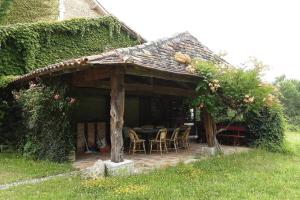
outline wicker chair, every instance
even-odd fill
[[[176,128],[176,130],[175,128],[170,139],[167,139],[168,147],[171,148],[172,144],[177,154],[178,150],[178,135],[180,131],[180,128]]]
[[[182,136],[178,137],[178,141],[181,146],[182,147],[187,149],[188,151],[189,149],[190,144],[189,141],[189,136],[191,129],[191,127],[189,127],[183,132]]]
[[[152,151],[160,151],[160,152],[162,156],[163,151],[166,151],[168,154],[167,143],[167,139],[166,141],[167,133],[167,129],[163,128],[164,129],[159,129],[158,133],[157,134],[155,139],[149,141],[150,143],[150,153],[151,155]],[[156,149],[153,149],[154,144],[156,147]]]
[[[135,152],[139,151],[143,152],[142,151],[146,154],[145,144],[145,140],[139,138],[135,131],[131,129],[128,130],[128,135],[130,139],[129,153],[129,155],[131,151],[132,152],[133,156]],[[141,143],[143,148],[141,150]]]

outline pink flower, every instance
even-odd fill
[[[32,81],[30,81],[29,84],[29,88],[31,89],[35,87],[37,85]]]
[[[18,92],[14,91],[12,91],[13,98],[16,100],[19,100],[20,98],[20,96]]]
[[[55,94],[54,97],[55,100],[59,100],[60,97],[59,94]]]
[[[69,102],[70,104],[74,104],[76,101],[76,99],[75,98],[71,98]]]

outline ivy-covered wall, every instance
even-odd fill
[[[0,24],[2,24],[7,14],[8,13],[12,3],[12,0],[0,0]]]
[[[12,96],[8,88],[4,88],[11,79],[16,75],[24,74],[34,69],[38,68],[67,59],[76,58],[88,55],[97,54],[113,49],[135,45],[140,42],[136,39],[132,38],[128,33],[122,30],[120,25],[117,20],[111,17],[103,17],[94,19],[75,19],[67,21],[57,22],[42,22],[23,24],[19,24],[8,26],[0,26],[0,134],[0,143],[7,144],[11,141],[15,142],[15,138],[17,131],[13,131],[15,118],[18,113],[14,111]],[[16,134],[11,134],[15,132]]]
[[[132,38],[125,32],[121,30],[121,26],[115,18],[109,16],[93,19],[76,19],[60,22],[43,22],[27,24],[16,24],[18,25],[0,27],[0,87],[5,85],[7,77],[5,76],[23,74],[28,72],[31,70],[64,60],[88,55],[97,54],[112,49],[130,46],[140,43],[137,40]]]
[[[20,23],[24,23],[40,21],[56,20],[58,19],[59,5],[59,0],[0,0],[0,24],[4,25],[11,24]]]

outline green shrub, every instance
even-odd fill
[[[15,97],[20,104],[23,112],[23,121],[25,129],[25,136],[22,150],[24,155],[38,159],[45,159],[58,162],[66,161],[71,150],[73,150],[73,141],[69,116],[71,108],[75,104],[75,99],[70,97],[66,97],[67,88],[63,84],[59,84],[50,87],[40,83],[37,84],[31,83],[30,88],[25,90],[22,90],[18,93],[14,93]]]
[[[19,149],[19,147],[23,140],[24,128],[22,122],[22,117],[20,105],[14,101],[12,93],[10,88],[9,87],[5,88],[0,88],[0,144],[10,145],[10,149]],[[10,79],[6,77],[4,83],[2,82],[5,86],[7,84]]]
[[[9,140],[9,134],[6,133],[3,129],[7,113],[8,113],[9,107],[8,102],[4,100],[1,100],[3,98],[0,98],[0,133],[1,133],[0,136],[0,144],[7,144]]]
[[[300,80],[286,79],[285,76],[282,76],[277,78],[275,84],[278,88],[281,95],[280,96],[280,100],[282,103],[284,107],[284,112],[287,118],[288,124],[287,129],[291,131],[299,131],[300,129]]]
[[[259,147],[267,150],[276,152],[284,150],[283,146],[284,140],[284,119],[282,110],[280,108],[264,107],[258,112],[248,112],[245,117],[247,129],[249,134],[249,144],[255,147]]]
[[[2,120],[4,119],[6,111],[8,110],[8,106],[7,101],[3,101],[5,100],[1,101],[0,102],[0,126],[3,125],[3,121]]]
[[[289,123],[289,121],[286,126],[286,129],[289,131],[296,132],[300,132],[300,128],[299,125],[294,125],[293,123]],[[299,118],[300,118],[300,117],[296,117]]]

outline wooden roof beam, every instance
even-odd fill
[[[135,92],[142,92],[156,94],[167,95],[174,96],[191,97],[195,96],[195,91],[190,89],[191,90],[179,88],[166,86],[156,85],[129,83],[125,83],[125,89],[126,91]],[[108,81],[100,81],[96,83],[94,82],[74,83],[73,82],[73,86],[76,87],[96,88],[103,89],[110,89],[110,82]]]
[[[74,73],[72,79],[72,83],[77,84],[75,83],[80,83],[88,81],[92,81],[104,79],[109,78],[112,76],[112,68],[102,67],[100,68],[91,68],[83,71],[77,72],[79,73]]]
[[[200,77],[186,74],[182,74],[171,72],[163,71],[155,69],[140,66],[132,65],[132,64],[126,66],[126,74],[140,76],[150,77],[162,79],[166,80],[170,80],[184,82],[189,82],[198,83]]]

